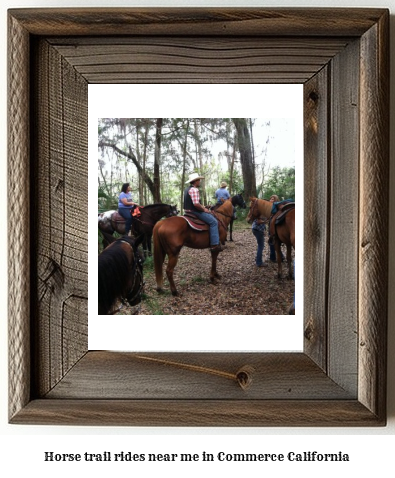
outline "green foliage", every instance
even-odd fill
[[[144,302],[151,315],[164,315],[161,304],[155,296],[150,294],[143,293],[142,295],[142,299]],[[165,295],[169,295],[168,291]]]
[[[117,209],[118,205],[118,199],[116,195],[114,194],[112,195],[107,193],[101,185],[99,185],[98,190],[98,211],[100,212],[109,211],[107,210]]]
[[[281,199],[295,198],[295,168],[282,168],[278,166],[272,169],[267,179],[262,186],[262,190],[258,192],[258,195],[262,195],[263,198],[269,199],[271,195],[275,194]]]

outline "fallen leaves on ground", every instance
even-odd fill
[[[164,292],[160,294],[156,291],[155,277],[152,264],[144,270],[144,297],[138,311],[139,315],[154,315],[158,314],[171,315],[287,315],[294,293],[294,280],[287,279],[288,271],[288,265],[284,261],[281,281],[277,277],[277,263],[269,262],[269,249],[266,236],[263,257],[268,266],[259,268],[255,264],[257,245],[256,240],[251,231],[250,227],[233,231],[233,242],[227,242],[225,250],[218,255],[217,270],[221,277],[216,286],[210,282],[211,255],[208,249],[202,250],[191,249],[186,247],[181,250],[180,257],[174,272],[174,277],[179,296],[173,297],[165,274],[166,262],[163,268],[164,276]],[[124,307],[117,313],[121,315],[129,315],[137,312],[135,308]],[[282,251],[286,254],[285,245]]]

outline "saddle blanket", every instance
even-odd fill
[[[185,215],[178,217],[182,217],[188,224],[191,228],[195,230],[200,232],[209,230],[209,225],[191,213],[185,213]]]

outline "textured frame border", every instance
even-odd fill
[[[389,12],[383,9],[161,9],[23,9],[9,11],[9,85],[8,89],[9,131],[8,173],[10,200],[9,311],[9,415],[11,423],[139,425],[268,426],[371,426],[384,425],[386,421],[386,339],[388,270],[381,257],[387,257],[388,241],[388,213],[380,205],[388,203],[389,135]],[[299,37],[308,41],[316,37],[328,39],[343,37],[359,38],[359,130],[354,132],[359,139],[359,177],[350,181],[357,184],[359,194],[358,231],[358,267],[354,274],[358,276],[357,347],[355,351],[358,367],[356,396],[340,384],[332,384],[333,378],[321,364],[315,364],[308,354],[250,356],[231,354],[221,363],[222,357],[170,354],[166,358],[167,364],[182,363],[184,370],[193,369],[195,360],[209,362],[206,371],[232,367],[236,390],[230,389],[229,395],[217,396],[214,391],[197,399],[180,396],[141,398],[127,390],[126,395],[110,396],[93,391],[98,383],[92,379],[90,395],[85,393],[86,378],[99,368],[110,375],[123,369],[124,355],[86,351],[67,375],[72,384],[65,388],[64,381],[42,394],[37,394],[36,373],[32,366],[32,345],[36,346],[35,325],[31,315],[31,305],[35,294],[32,265],[36,260],[29,231],[25,221],[20,221],[21,204],[14,202],[13,191],[24,190],[32,182],[31,159],[31,109],[34,80],[31,76],[31,38],[94,36],[110,38],[116,35],[150,35],[175,37],[185,35],[225,37],[233,36],[264,37]],[[248,367],[240,375],[239,364],[255,362],[255,369],[272,367],[272,374],[280,376],[270,396],[261,398],[259,387],[248,396],[239,386],[249,373]],[[298,382],[302,376],[302,390],[298,398],[286,399],[280,390]],[[129,371],[131,363],[139,371],[140,358],[131,353],[126,358]],[[167,371],[157,369],[147,380],[162,380]],[[311,318],[306,317],[305,337],[311,333]],[[284,377],[289,368],[297,373],[285,382]],[[127,382],[133,381],[133,370],[122,377]],[[317,397],[306,392],[307,386],[317,390]],[[332,341],[336,341],[336,331],[328,330],[327,334],[333,334]],[[114,370],[108,364],[114,359],[116,363]]]

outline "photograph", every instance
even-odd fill
[[[99,281],[98,313],[106,315],[124,314],[169,315],[177,314],[276,315],[294,314],[295,202],[296,118],[99,118],[98,123],[98,152],[97,169]]]
[[[276,84],[254,85],[193,85],[88,85],[89,116],[89,228],[96,228],[89,238],[89,348],[109,350],[297,350],[302,350],[303,304],[303,115],[303,85]],[[185,319],[195,324],[198,315],[200,323],[210,324],[210,335],[201,327],[192,335],[185,325]],[[300,242],[300,266],[295,268],[295,240]],[[240,324],[258,334],[240,334]],[[295,208],[296,198],[302,203],[299,209]],[[133,117],[127,116],[132,112],[141,113]]]

